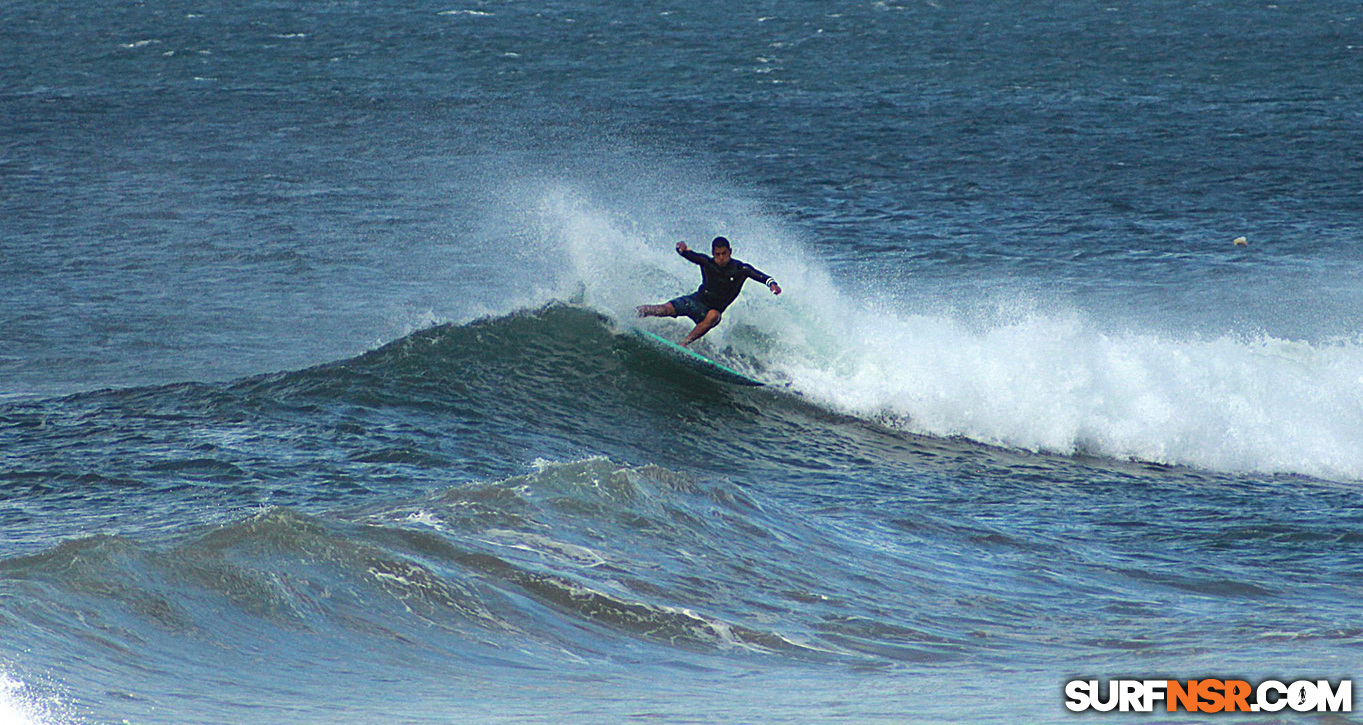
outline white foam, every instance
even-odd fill
[[[836,410],[935,436],[963,436],[985,443],[1063,454],[1078,452],[1232,472],[1293,473],[1345,480],[1363,480],[1363,346],[1357,341],[1321,344],[1262,337],[1251,339],[1136,330],[1115,332],[1102,328],[1081,310],[1049,309],[1023,298],[1000,294],[987,323],[955,312],[913,312],[878,299],[852,299],[778,230],[766,225],[759,216],[719,219],[709,227],[734,239],[736,255],[780,279],[786,293],[776,299],[754,284],[708,339],[717,350],[729,346],[760,358],[804,396]],[[668,230],[648,229],[596,207],[562,186],[544,193],[540,207],[549,234],[566,257],[555,286],[544,292],[565,298],[576,293],[586,304],[619,321],[630,321],[634,305],[657,302],[694,290],[699,280],[694,267],[677,259]]]
[[[1107,333],[1078,312],[1035,312],[979,330],[947,317],[885,314],[866,310],[841,314],[844,327],[831,331],[839,350],[788,348],[781,353],[780,366],[804,394],[844,412],[892,419],[911,431],[941,436],[962,436],[988,443],[1067,454],[1079,452],[1228,471],[1285,472],[1348,479],[1363,478],[1363,386],[1363,348],[1354,343],[1325,346],[1267,338],[1174,339],[1152,332]]]
[[[484,539],[486,543],[535,554],[556,563],[585,568],[594,568],[607,563],[607,559],[597,552],[587,547],[560,542],[544,536],[502,529],[490,529],[483,533],[490,538]]]
[[[0,725],[48,725],[58,722],[46,703],[32,693],[25,683],[0,671]]]

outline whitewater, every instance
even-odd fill
[[[739,321],[710,333],[707,348],[753,362],[793,392],[834,410],[925,435],[967,438],[981,443],[1063,455],[1084,454],[1232,472],[1291,473],[1356,481],[1363,472],[1363,395],[1363,350],[1353,339],[1314,342],[1232,332],[1219,335],[1124,328],[1101,324],[1083,310],[1046,304],[1025,291],[997,291],[964,310],[923,309],[840,287],[826,268],[781,229],[751,215],[729,217],[719,230],[741,239],[792,292],[776,300],[749,291]],[[577,302],[608,316],[617,328],[636,324],[631,313],[640,300],[663,299],[695,289],[694,270],[674,260],[669,237],[639,235],[640,220],[620,219],[559,187],[540,198],[538,240],[558,274],[541,299]]]
[[[131,723],[1070,722],[1065,682],[1115,678],[1351,680],[1363,641],[1363,337],[1363,248],[1363,20],[1356,3],[837,2],[781,5],[545,2],[140,4],[56,1],[0,6],[0,635],[0,723]],[[751,283],[697,350],[769,383],[754,389],[710,380],[640,342],[635,326],[680,339],[687,322],[636,318],[634,308],[694,291],[700,275],[673,250],[679,240],[703,251],[717,234],[785,289],[778,297]],[[1285,710],[1273,722],[1320,720]]]

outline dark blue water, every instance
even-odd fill
[[[1363,631],[1363,343],[1357,329],[1363,210],[1363,8],[1356,3],[723,3],[596,5],[581,3],[49,3],[0,7],[0,722],[1042,722],[1067,720],[1062,684],[1073,677],[1351,678]],[[782,281],[781,297],[752,284],[698,349],[771,383],[749,390],[705,379],[629,336],[634,307],[691,291],[699,277],[671,248],[730,237],[735,255]],[[648,328],[679,339],[688,326],[663,319]]]

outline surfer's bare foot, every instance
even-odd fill
[[[636,307],[638,317],[663,316],[669,317],[676,316],[673,306],[669,303],[665,303],[661,305],[643,305]]]

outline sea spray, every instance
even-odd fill
[[[746,235],[732,232],[738,256],[782,280],[787,293],[776,299],[752,284],[705,341],[709,351],[759,360],[771,378],[834,410],[876,420],[891,420],[908,431],[936,436],[961,436],[984,443],[1067,455],[1076,453],[1198,467],[1227,472],[1294,473],[1344,479],[1363,478],[1363,385],[1363,346],[1355,342],[1314,343],[1261,336],[1178,334],[1166,330],[1110,329],[1082,310],[1038,303],[1024,295],[1009,301],[1005,286],[993,301],[995,313],[909,309],[867,293],[857,298],[820,262],[807,258],[782,230],[754,217]],[[554,290],[606,315],[618,325],[632,324],[632,306],[689,292],[697,281],[693,267],[674,258],[673,239],[642,238],[624,232],[617,217],[560,188],[542,200],[546,234],[559,240],[566,256]]]
[[[45,698],[36,692],[24,681],[0,669],[0,725],[59,725],[75,721],[60,703],[50,698]]]

